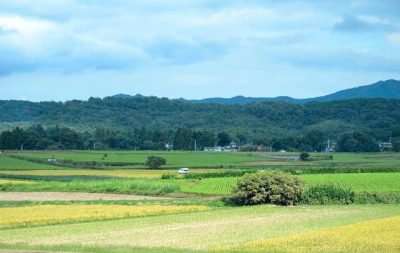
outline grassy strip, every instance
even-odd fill
[[[49,191],[62,192],[78,192],[101,193],[114,193],[131,194],[154,195],[159,195],[175,193],[179,192],[179,185],[170,182],[159,180],[128,179],[127,179],[112,179],[114,180],[100,181],[71,181],[67,182],[45,181],[37,181],[35,184],[19,185],[10,184],[0,185],[0,191],[31,192]]]
[[[168,198],[152,199],[130,200],[80,200],[58,201],[0,201],[0,208],[9,207],[19,207],[41,205],[47,204],[56,205],[74,205],[78,204],[93,205],[124,205],[128,206],[141,205],[174,205],[178,206],[197,205],[213,207],[224,207],[225,205],[221,198],[206,198],[196,196],[198,197],[176,198]]]

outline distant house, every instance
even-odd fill
[[[253,147],[255,151],[264,151],[265,149],[264,145],[262,144],[254,144]]]
[[[223,147],[222,150],[225,152],[235,152],[239,151],[239,147],[236,143],[232,142],[228,145]]]
[[[378,142],[379,147],[380,151],[391,151],[393,148],[393,146],[391,142]]]
[[[173,150],[173,145],[168,143],[166,143],[165,146],[166,150],[170,151]]]
[[[214,147],[204,147],[204,151],[209,152],[222,152],[222,147],[218,146]]]

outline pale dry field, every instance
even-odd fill
[[[0,230],[0,244],[36,246],[69,246],[73,245],[84,246],[113,247],[141,247],[150,248],[159,247],[192,250],[210,250],[225,247],[234,247],[250,241],[259,240],[320,229],[347,225],[370,220],[400,215],[400,207],[396,205],[370,205],[360,206],[354,205],[352,206],[306,206],[288,207],[264,206],[233,208],[225,208],[202,212],[178,214],[107,221],[58,225],[18,229]]]
[[[284,244],[285,252],[291,252],[295,253],[300,252],[374,252],[400,252],[400,216],[379,219],[331,228],[328,228],[284,236],[280,236],[264,240],[249,242],[232,249],[241,251],[244,250],[255,250],[266,251],[264,250],[279,251]]]

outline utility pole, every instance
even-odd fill
[[[197,140],[195,138],[195,151],[197,151]]]
[[[94,142],[93,145],[93,150],[97,149],[96,148],[96,142]]]
[[[22,142],[21,147],[21,151],[25,150],[24,149],[24,144]]]

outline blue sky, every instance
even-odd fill
[[[0,99],[20,99],[36,101],[53,100],[86,99],[90,97],[102,97],[119,93],[153,95],[161,97],[180,98],[229,97],[239,95],[262,97],[285,95],[300,98],[319,96],[347,88],[373,83],[379,80],[400,79],[400,1],[394,0],[315,1],[221,0],[116,0],[112,1],[88,0],[0,0]]]

